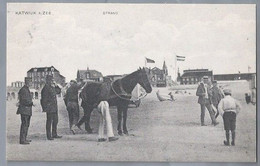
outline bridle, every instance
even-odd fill
[[[116,81],[111,82],[111,87],[112,91],[116,94],[115,95],[121,99],[129,101],[132,101],[130,97],[130,99],[125,97],[123,97],[115,91],[114,86],[113,88],[113,84],[118,80],[114,80]],[[147,94],[145,90],[145,94],[141,96],[138,96],[138,99],[135,101],[140,100],[147,96]],[[141,80],[143,84],[143,86],[146,86],[142,88],[146,89],[147,88],[145,83],[143,79],[143,77],[141,77]],[[129,97],[133,95],[129,94],[130,96]],[[122,86],[121,84],[120,86]]]

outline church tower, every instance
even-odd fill
[[[163,70],[165,75],[167,76],[168,74],[168,70],[165,62],[164,60],[163,66]]]

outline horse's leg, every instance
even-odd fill
[[[92,133],[92,130],[90,126],[90,120],[91,114],[93,110],[93,107],[87,111],[86,114],[85,130],[89,133]]]
[[[92,111],[93,111],[93,106],[87,105],[83,107],[84,111],[84,115],[77,124],[76,127],[77,125],[80,129],[80,127],[84,122],[85,124],[85,129],[88,133],[92,133],[92,129],[91,129],[89,124],[90,120],[90,116]]]
[[[127,135],[128,135],[128,131],[126,126],[127,114],[128,107],[124,107],[123,112],[123,133]]]
[[[122,108],[119,106],[117,106],[118,116],[117,115],[118,119],[118,125],[117,130],[119,135],[122,135],[121,123],[122,119]]]

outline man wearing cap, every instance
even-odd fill
[[[224,97],[221,92],[217,85],[217,81],[215,80],[213,80],[212,83],[213,83],[213,87],[211,89],[212,94],[211,99],[213,106],[217,109],[218,109],[218,106],[219,103],[222,98],[224,98]],[[217,118],[219,114],[219,111],[217,110],[217,113],[215,113],[215,118]]]
[[[212,121],[212,124],[216,125],[219,123],[217,122],[216,121],[215,116],[211,106],[211,100],[212,92],[211,92],[208,80],[208,76],[204,76],[203,79],[203,80],[199,85],[196,92],[196,95],[199,96],[198,102],[201,106],[201,126],[206,126],[204,122],[205,112],[205,107],[208,110]]]
[[[230,144],[229,138],[230,136],[230,130],[232,135],[232,140],[231,145],[235,146],[235,137],[236,121],[236,117],[237,115],[241,109],[241,107],[239,103],[232,97],[231,96],[231,90],[229,89],[224,89],[225,98],[224,96],[223,100],[222,98],[218,106],[219,111],[221,115],[222,117],[223,115],[224,127],[226,135],[226,140],[224,141],[224,145],[229,146]]]
[[[19,90],[18,94],[18,98],[19,100],[17,114],[19,114],[21,115],[21,119],[20,138],[20,144],[27,145],[27,144],[32,141],[27,139],[28,130],[30,125],[30,121],[32,114],[32,108],[33,104],[32,99],[29,88],[30,87],[32,82],[31,78],[27,77],[25,79],[25,85]]]
[[[46,127],[46,132],[47,138],[48,140],[52,140],[55,138],[61,138],[61,136],[58,136],[57,133],[58,116],[58,112],[57,99],[56,95],[61,93],[61,89],[58,87],[54,81],[53,76],[49,75],[47,75],[46,78],[46,83],[41,92],[41,103],[43,111],[44,113],[45,111],[47,116]],[[52,128],[52,134],[51,131],[51,126]]]
[[[79,90],[83,87],[84,83],[82,82],[79,86],[75,80],[71,80],[70,82],[70,86],[67,90],[66,92],[65,99],[64,99],[66,104],[69,118],[69,125],[70,129],[74,135],[75,133],[75,131],[74,130],[76,126],[74,126],[78,123],[79,117],[79,109],[78,98],[78,94]]]

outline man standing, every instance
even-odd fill
[[[200,83],[197,89],[196,94],[198,97],[199,95],[198,103],[200,104],[201,108],[201,126],[206,126],[204,122],[205,112],[205,107],[208,110],[212,121],[212,124],[216,125],[219,123],[217,122],[216,121],[215,116],[211,106],[211,98],[212,94],[210,90],[210,87],[208,83],[208,76],[204,76],[203,78],[203,82]]]
[[[66,92],[65,99],[64,99],[66,104],[69,118],[69,125],[70,129],[74,135],[75,133],[74,128],[77,126],[74,126],[78,123],[79,117],[79,110],[78,97],[78,93],[79,91],[82,87],[84,85],[83,82],[79,86],[75,80],[71,80],[70,82],[70,86],[67,90]]]
[[[47,116],[46,127],[47,140],[52,140],[55,138],[60,138],[63,136],[58,136],[57,133],[58,116],[58,112],[57,99],[56,95],[61,93],[61,89],[58,87],[54,81],[53,76],[49,75],[47,75],[46,78],[46,83],[41,92],[41,105],[44,113],[45,111]],[[52,134],[51,131],[51,125],[52,127]]]
[[[20,144],[27,145],[32,140],[27,140],[27,136],[30,123],[30,121],[32,114],[32,108],[33,104],[32,99],[29,88],[30,87],[32,82],[31,78],[26,77],[25,80],[25,85],[19,90],[18,94],[18,98],[19,100],[17,114],[20,114],[21,116],[21,120],[20,137]]]
[[[217,85],[217,81],[216,80],[212,81],[213,85],[213,87],[211,88],[212,94],[212,98],[211,96],[212,103],[215,108],[218,109],[218,106],[219,103],[222,98],[224,98],[224,97],[221,92]],[[216,112],[215,118],[217,118],[219,114],[219,111],[217,110],[217,114]]]
[[[235,146],[235,137],[236,121],[236,117],[239,112],[241,108],[240,104],[233,98],[231,96],[231,90],[229,89],[225,89],[224,92],[225,96],[220,102],[218,106],[219,111],[221,115],[222,117],[223,115],[224,127],[226,134],[226,140],[224,141],[224,145],[229,146],[230,144],[229,140],[230,132],[231,131],[232,136],[232,140],[231,145]]]

